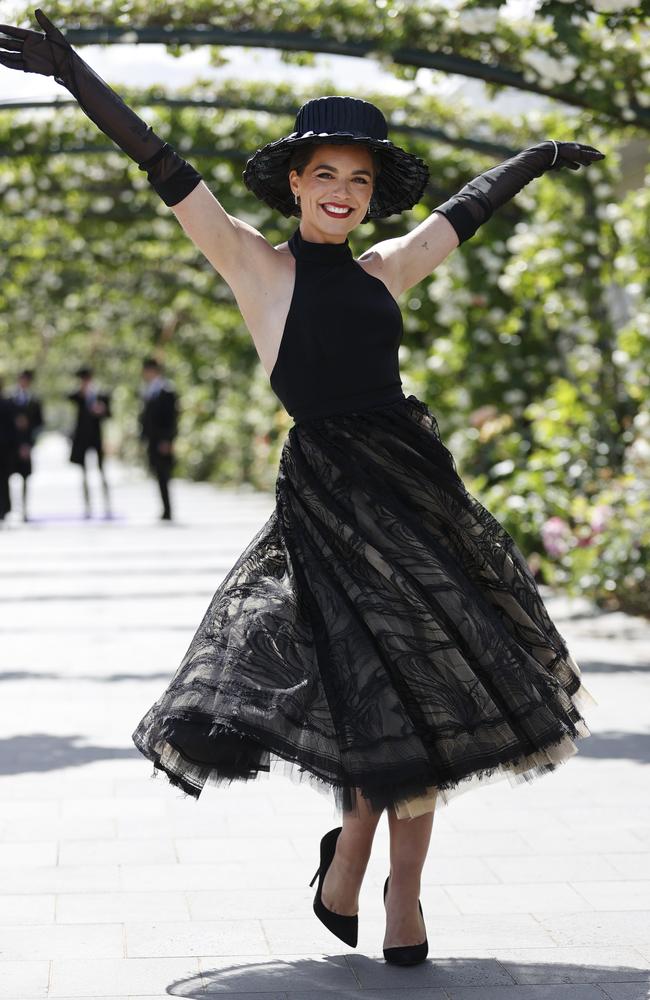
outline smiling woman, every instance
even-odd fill
[[[403,328],[396,297],[425,276],[530,180],[547,170],[585,165],[602,155],[581,143],[542,142],[476,178],[408,233],[373,246],[356,261],[347,235],[366,218],[381,218],[410,209],[421,197],[429,174],[424,162],[390,141],[380,109],[355,97],[331,96],[310,101],[299,110],[294,132],[258,149],[247,163],[243,179],[258,198],[300,223],[288,243],[273,247],[255,228],[226,212],[194,169],[127,107],[74,52],[62,34],[38,11],[43,33],[0,25],[0,62],[12,69],[53,76],[69,89],[92,120],[138,163],[196,245],[230,285],[276,393],[295,420],[282,450],[273,513],[221,582],[176,674],[134,731],[135,745],[174,783],[198,798],[207,781],[247,780],[278,765],[335,794],[343,824],[322,837],[314,911],[332,932],[352,946],[357,943],[359,892],[380,815],[386,809],[391,836],[391,871],[384,888],[387,917],[385,960],[406,965],[424,961],[428,946],[418,894],[436,802],[465,782],[503,773],[514,779],[544,773],[574,753],[577,739],[589,733],[578,709],[583,692],[579,670],[548,614],[524,557],[506,531],[466,489],[426,404],[402,392],[398,360]]]
[[[346,220],[355,215],[356,221],[366,221],[369,217],[368,211],[377,172],[370,150],[347,145],[329,148],[324,145],[312,148],[310,158],[298,168],[289,166],[289,182],[303,222],[302,231],[305,238],[316,241],[323,235],[327,243],[330,230],[321,228],[324,215],[331,219]],[[336,230],[332,230],[331,236],[336,236]]]

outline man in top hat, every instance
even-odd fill
[[[34,371],[26,369],[19,373],[16,387],[10,397],[14,408],[16,431],[16,450],[12,471],[22,476],[22,513],[24,522],[28,520],[28,480],[32,473],[32,450],[44,423],[42,405],[32,388],[34,379]]]
[[[83,493],[86,517],[91,517],[91,501],[86,462],[88,451],[95,451],[97,458],[97,462],[102,484],[106,517],[110,517],[111,512],[110,493],[104,469],[103,424],[110,415],[110,395],[99,392],[94,379],[93,369],[82,366],[75,374],[79,381],[79,388],[68,395],[68,399],[76,406],[76,419],[72,437],[71,462],[81,466],[83,475]]]
[[[169,486],[174,464],[173,443],[177,434],[178,414],[177,396],[168,380],[164,377],[162,367],[156,359],[150,357],[143,360],[142,373],[145,385],[142,393],[143,405],[140,417],[141,438],[146,444],[149,465],[158,482],[162,504],[162,520],[172,520]]]

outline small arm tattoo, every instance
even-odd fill
[[[426,250],[428,250],[428,241],[426,240],[420,245]]]

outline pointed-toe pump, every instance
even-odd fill
[[[320,864],[310,884],[311,888],[318,877],[318,884],[313,903],[313,910],[318,919],[337,937],[351,947],[356,947],[358,938],[358,915],[350,916],[337,914],[325,907],[322,901],[321,894],[324,879],[335,853],[337,840],[342,828],[338,827],[325,834],[320,843]]]
[[[418,964],[426,960],[428,953],[428,941],[426,935],[424,942],[418,945],[384,948],[383,952],[386,962],[402,966],[409,966]],[[390,875],[385,881],[383,893],[384,903],[386,898]],[[423,920],[424,920],[421,904],[418,899],[418,907]]]

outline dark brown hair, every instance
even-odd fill
[[[291,155],[289,162],[288,171],[295,170],[300,176],[311,160],[314,153],[315,143],[306,143],[295,149]],[[368,149],[372,158],[375,179],[381,170],[381,155],[369,147],[363,147]]]

